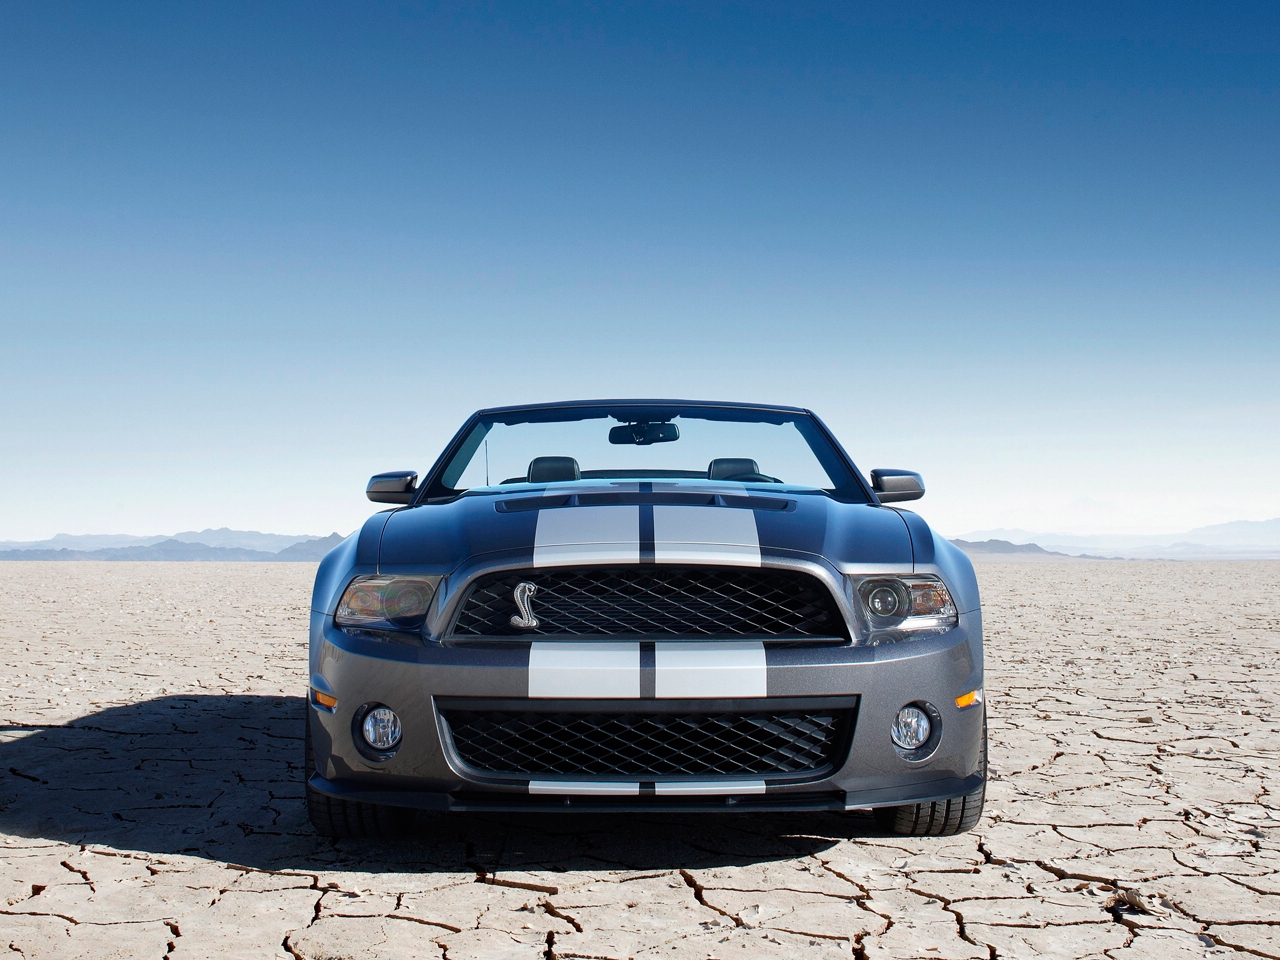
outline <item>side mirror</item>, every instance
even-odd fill
[[[921,475],[911,471],[892,469],[877,469],[870,472],[872,487],[881,503],[889,503],[916,500],[922,498],[925,492],[925,488]]]
[[[413,471],[394,471],[375,475],[370,479],[366,489],[366,494],[369,500],[378,503],[409,504],[416,494],[417,473]]]

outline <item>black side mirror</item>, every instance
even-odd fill
[[[370,479],[366,489],[366,494],[369,500],[378,503],[409,504],[416,494],[417,473],[413,471],[393,471],[375,475]]]
[[[892,469],[876,469],[871,471],[872,487],[881,503],[901,502],[920,499],[925,494],[925,487],[921,475],[911,471]]]

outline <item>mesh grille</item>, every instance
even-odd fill
[[[722,567],[655,566],[547,569],[520,571],[482,578],[473,587],[451,632],[460,636],[545,635],[648,636],[736,635],[759,637],[849,637],[844,620],[825,586],[813,576],[792,571]],[[513,588],[524,580],[537,586],[532,605],[539,627],[525,631],[512,627],[509,619],[517,612],[513,599]]]
[[[621,777],[635,779],[676,776],[815,775],[833,768],[845,743],[853,715],[850,710],[731,713],[580,713],[458,709],[441,711],[459,758],[473,770],[500,775]]]

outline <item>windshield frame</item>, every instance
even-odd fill
[[[429,502],[454,500],[468,490],[451,488],[443,483],[445,471],[461,453],[481,421],[514,425],[524,423],[575,421],[590,419],[648,419],[655,421],[674,418],[687,412],[691,418],[743,422],[794,423],[815,456],[833,481],[841,481],[837,487],[821,491],[842,502],[877,504],[878,500],[864,477],[828,428],[811,410],[795,407],[724,402],[667,400],[600,400],[596,401],[572,401],[482,409],[471,415],[447,445],[423,481],[410,507]]]

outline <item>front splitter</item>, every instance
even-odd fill
[[[328,780],[314,773],[307,783],[311,788],[334,799],[440,812],[706,812],[843,811],[945,800],[977,790],[984,780],[980,774],[963,779],[948,778],[906,788],[880,789],[851,794],[842,791],[732,796],[666,797],[654,796],[639,797],[563,796],[530,795],[508,792],[487,793],[472,791],[440,792],[405,789],[381,789],[360,781]]]

